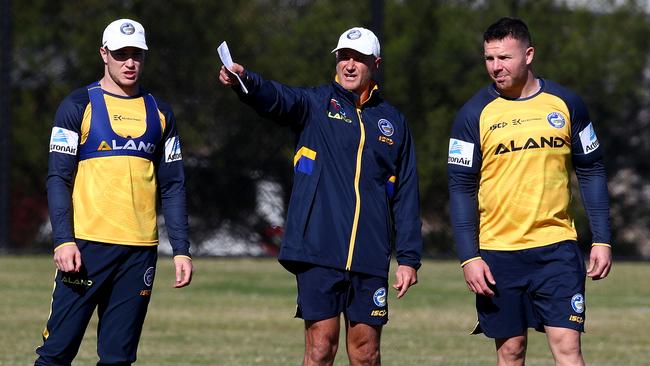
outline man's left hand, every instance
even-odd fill
[[[181,288],[189,285],[192,279],[193,269],[192,259],[185,257],[180,257],[180,256],[173,259],[175,267],[175,281],[173,287],[176,288]]]
[[[396,273],[396,281],[393,286],[398,292],[397,297],[398,299],[404,296],[410,287],[418,283],[417,276],[417,271],[412,267],[405,265],[398,265]]]
[[[587,272],[587,276],[592,278],[592,280],[599,280],[605,278],[609,273],[611,269],[612,263],[612,257],[611,248],[607,246],[599,245],[594,245],[591,249],[588,268]]]

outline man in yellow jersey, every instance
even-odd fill
[[[70,365],[76,355],[91,316],[96,308],[99,316],[97,351],[100,365],[129,365],[136,361],[136,352],[154,281],[158,242],[156,205],[158,194],[173,251],[176,275],[174,287],[180,288],[190,284],[193,268],[189,251],[183,163],[175,119],[170,106],[141,88],[140,79],[147,48],[144,29],[140,23],[129,19],[119,19],[109,24],[104,31],[99,53],[104,63],[104,75],[99,81],[74,91],[62,102],[56,114],[50,142],[47,184],[48,201],[53,233],[55,263],[57,268],[50,315],[43,333],[44,344],[36,350],[39,356],[34,365]]]
[[[533,328],[546,334],[556,365],[584,365],[580,342],[586,315],[585,276],[597,280],[607,277],[611,267],[609,204],[602,149],[584,103],[576,94],[552,81],[538,77],[533,73],[532,64],[535,51],[527,26],[517,18],[502,18],[487,29],[484,35],[485,65],[493,83],[480,91],[461,108],[453,124],[449,146],[448,168],[451,218],[458,254],[468,288],[475,293],[479,321],[475,331],[495,339],[498,365],[524,365],[527,342],[527,328]],[[571,167],[575,170],[592,234],[592,247],[587,268],[578,244],[573,220],[569,212]]]
[[[395,108],[382,99],[373,78],[380,64],[380,48],[378,38],[368,29],[356,27],[343,32],[333,52],[336,56],[336,80],[326,85],[309,88],[297,88],[266,80],[236,63],[229,72],[222,67],[219,81],[234,88],[241,100],[255,109],[259,114],[291,127],[298,134],[294,158],[294,180],[279,259],[283,266],[296,275],[298,291],[297,315],[305,321],[305,344],[304,365],[333,365],[339,341],[341,312],[345,316],[346,346],[350,365],[380,365],[380,333],[388,318],[388,274],[391,252],[395,247],[397,263],[395,287],[399,299],[416,283],[421,254],[421,225],[419,217],[418,184],[413,141],[404,116]],[[231,71],[242,77],[248,93],[242,89]]]

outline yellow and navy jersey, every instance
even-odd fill
[[[594,242],[610,243],[608,212],[609,203],[601,148],[584,102],[576,94],[551,81],[539,79],[540,91],[531,97],[513,100],[500,96],[492,85],[483,89],[465,104],[459,112],[453,125],[449,144],[448,167],[451,219],[461,263],[479,256],[478,248],[489,250],[520,250],[548,245],[565,240],[577,240],[577,235],[569,209],[571,199],[570,172],[575,167],[585,207],[591,226]]]
[[[184,175],[180,142],[173,113],[169,105],[144,92],[134,97],[117,96],[102,90],[97,82],[87,87],[77,89],[62,102],[56,114],[51,135],[47,184],[49,209],[55,247],[67,242],[74,242],[75,238],[105,243],[138,246],[158,245],[157,220],[157,197],[159,196],[174,255],[189,255]]]
[[[422,245],[418,184],[414,143],[405,118],[397,109],[381,98],[378,89],[373,89],[368,99],[361,104],[353,92],[346,90],[337,82],[316,87],[293,87],[269,80],[264,80],[260,75],[247,71],[244,79],[249,93],[239,92],[240,98],[255,109],[258,113],[279,123],[291,126],[297,135],[294,159],[294,177],[282,246],[279,255],[280,262],[292,271],[294,262],[308,263],[345,270],[387,277],[392,252],[395,248],[397,262],[417,269],[420,265]]]

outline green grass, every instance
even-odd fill
[[[139,348],[137,365],[246,365],[300,365],[303,348],[303,326],[301,320],[293,319],[295,308],[295,279],[273,259],[195,259],[196,274],[192,286],[179,290],[172,289],[172,267],[170,258],[160,258],[152,300]],[[398,301],[393,290],[390,297],[390,321],[382,335],[382,359],[384,365],[495,365],[494,348],[492,341],[482,336],[467,335],[475,323],[474,298],[467,290],[456,262],[446,261],[426,261],[419,273],[420,283],[412,289],[406,297]],[[650,323],[650,287],[648,283],[649,263],[616,263],[611,276],[604,281],[588,282],[587,299],[588,308],[587,333],[583,338],[583,350],[589,366],[622,365],[648,365],[650,352],[650,334],[644,330]],[[54,268],[50,256],[3,256],[0,262],[0,366],[31,365],[35,358],[34,350],[41,343],[40,334],[48,315]],[[531,331],[527,365],[552,365],[552,360],[543,335]],[[97,319],[93,319],[76,360],[75,365],[94,365],[97,361],[95,328]],[[345,348],[342,342],[335,365],[347,365]]]

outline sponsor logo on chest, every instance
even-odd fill
[[[347,123],[351,123],[352,121],[346,114],[339,102],[335,99],[333,97],[330,101],[330,103],[329,108],[327,112],[327,116],[332,119],[336,119],[341,120]]]
[[[568,136],[564,136],[567,124],[564,115],[558,111],[554,111],[537,117],[519,117],[508,119],[508,122],[502,121],[494,123],[488,127],[488,131],[503,137],[497,137],[496,148],[493,155],[501,155],[525,150],[538,149],[555,149],[564,148],[570,146],[570,142]],[[516,132],[508,129],[512,126],[522,126],[521,129],[516,129]],[[505,139],[506,135],[511,138]],[[498,132],[504,130],[504,133]]]
[[[524,150],[544,148],[561,148],[569,145],[564,139],[557,137],[552,137],[554,136],[546,137],[543,136],[538,138],[528,138],[523,144],[518,142],[514,140],[510,140],[509,143],[503,144],[504,143],[499,143],[494,154],[495,155],[499,155]]]
[[[155,144],[151,143],[147,143],[143,141],[136,142],[135,140],[128,140],[124,145],[120,145],[117,141],[113,139],[110,144],[105,141],[101,142],[97,149],[99,151],[121,150],[142,151],[153,154],[155,150]]]
[[[128,116],[126,116],[119,114],[114,114],[113,117],[113,121],[134,121],[139,122],[143,120],[140,118]]]

